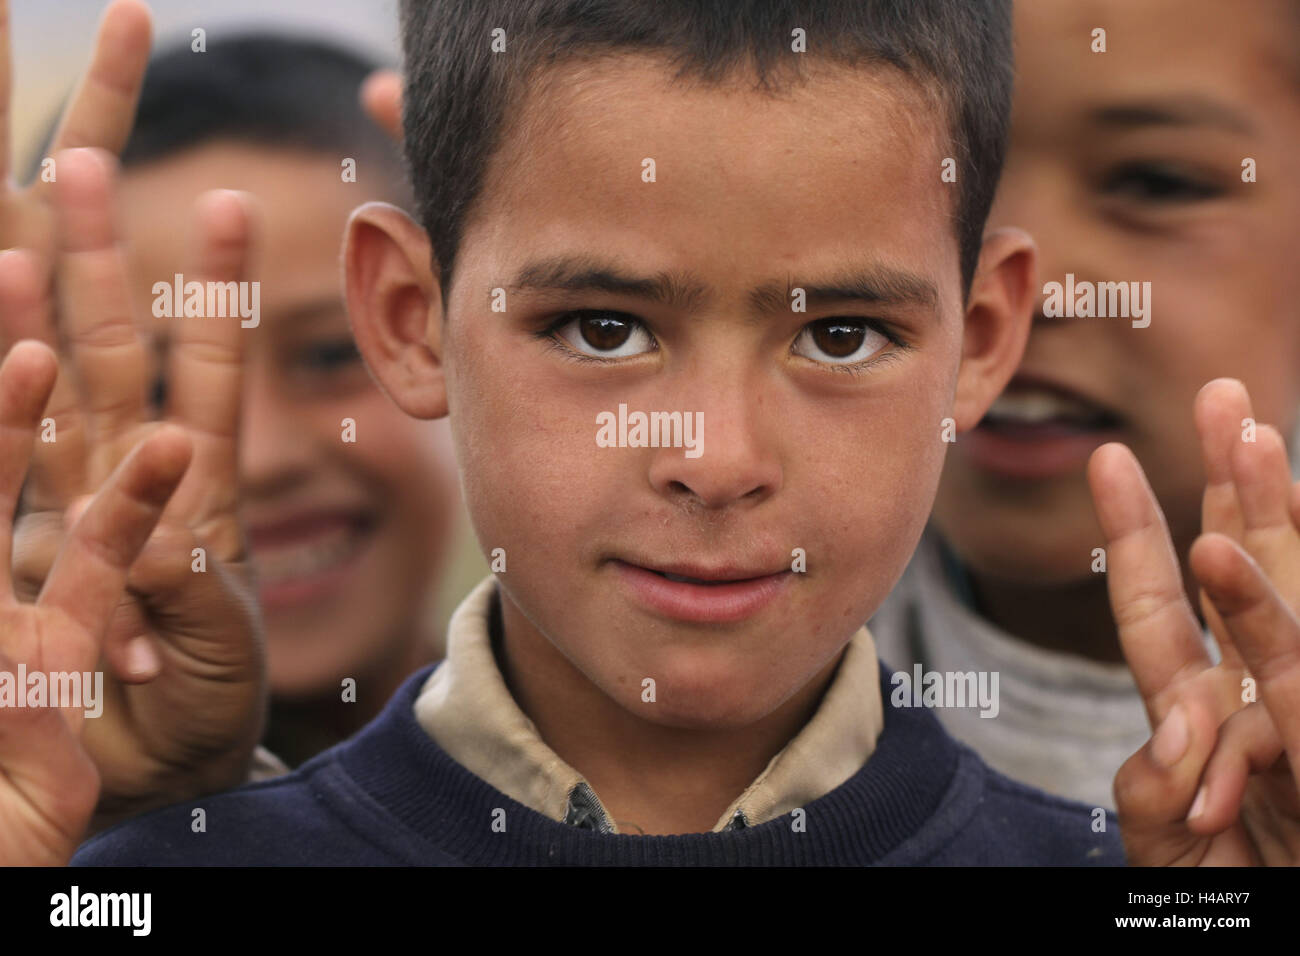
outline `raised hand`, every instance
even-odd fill
[[[1145,702],[1154,733],[1151,741],[1122,766],[1114,783],[1121,828],[1130,862],[1140,865],[1288,865],[1300,862],[1300,619],[1300,535],[1284,441],[1274,428],[1252,425],[1249,398],[1240,383],[1221,379],[1206,386],[1197,398],[1196,414],[1207,474],[1203,533],[1191,549],[1190,562],[1223,660],[1213,667],[1201,639],[1200,626],[1188,603],[1164,519],[1137,461],[1124,446],[1108,445],[1095,452],[1088,470],[1094,501],[1107,542],[1109,592],[1124,651]]]
[[[44,344],[23,341],[10,350],[0,368],[0,669],[15,681],[21,664],[27,674],[85,673],[97,670],[101,638],[121,597],[129,569],[154,527],[190,461],[190,442],[182,429],[168,426],[152,431],[114,470],[69,530],[35,604],[19,604],[10,586],[9,563],[11,519],[44,408],[55,382],[57,359]],[[99,782],[95,766],[80,745],[80,736],[87,722],[82,706],[55,707],[60,701],[47,699],[46,706],[0,706],[0,865],[54,865],[66,863],[80,841],[97,801]],[[27,687],[14,687],[16,693],[27,694]]]
[[[378,69],[369,75],[363,84],[360,95],[363,106],[369,116],[395,141],[400,143],[402,139],[401,99],[402,89],[402,79],[396,71],[389,69]]]
[[[261,630],[238,521],[237,453],[243,342],[247,334],[237,317],[190,317],[172,321],[167,419],[183,427],[193,446],[194,463],[129,574],[126,596],[114,613],[103,646],[109,677],[104,715],[87,727],[84,742],[104,781],[98,823],[242,782],[263,724],[265,681]],[[142,435],[154,428],[147,398],[153,375],[148,351],[133,319],[111,208],[114,160],[98,150],[70,150],[55,155],[60,174],[52,197],[59,225],[59,332],[48,325],[49,306],[36,255],[24,251],[0,256],[0,337],[59,343],[68,386],[56,389],[44,415],[53,421],[55,441],[37,443],[14,547],[14,574],[20,594],[33,595],[47,578],[71,510],[103,484]],[[201,281],[238,281],[243,277],[250,235],[249,213],[239,195],[216,191],[199,200],[196,265],[189,277]]]
[[[90,64],[72,96],[55,132],[50,152],[72,147],[97,147],[117,154],[124,146],[130,134],[151,46],[151,22],[148,8],[136,0],[114,0],[103,14]],[[41,270],[40,281],[46,285],[51,281],[55,230],[53,215],[48,203],[52,183],[50,176],[40,176],[26,189],[12,185],[10,116],[11,96],[11,44],[8,0],[0,0],[0,248],[27,248],[36,252]],[[57,162],[53,169],[53,181],[57,181]]]

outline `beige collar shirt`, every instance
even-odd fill
[[[489,784],[524,805],[552,819],[605,832],[617,832],[617,827],[581,774],[557,755],[542,739],[533,723],[513,700],[496,662],[489,631],[493,605],[497,598],[495,580],[489,576],[462,602],[449,623],[446,659],[430,676],[414,704],[418,723],[448,755]],[[713,832],[761,824],[810,803],[841,785],[861,768],[873,751],[884,724],[876,650],[871,635],[864,626],[852,637],[841,663],[814,716],[719,818]]]

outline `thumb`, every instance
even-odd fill
[[[1203,773],[1217,742],[1217,728],[1212,705],[1188,693],[1173,705],[1146,745],[1126,761],[1115,776],[1114,789],[1117,809],[1130,863],[1138,865],[1163,865],[1197,861],[1186,858],[1202,838],[1187,828],[1186,821],[1196,799]]]
[[[141,600],[158,632],[166,635],[166,643],[184,657],[232,676],[247,676],[261,673],[263,651],[260,641],[260,612],[249,582],[208,551],[191,529],[180,523],[160,523],[132,568],[127,587]],[[249,626],[232,627],[232,621],[242,621]]]

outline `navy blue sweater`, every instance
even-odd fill
[[[1096,833],[1090,809],[1013,782],[985,766],[973,751],[949,737],[929,710],[886,707],[884,728],[874,752],[861,770],[838,788],[805,806],[803,820],[789,815],[733,832],[664,836],[606,835],[554,821],[512,800],[452,760],[417,724],[412,706],[432,667],[409,678],[375,721],[347,741],[315,757],[288,776],[155,811],[105,831],[82,846],[73,862],[84,865],[851,865],[947,865],[1122,864],[1124,860],[1115,817],[1107,815],[1105,832]],[[206,832],[193,832],[194,808],[204,809]],[[881,666],[882,696],[889,700],[889,672]]]

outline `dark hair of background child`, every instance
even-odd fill
[[[187,40],[158,53],[149,63],[132,133],[120,157],[123,167],[136,166],[216,141],[233,141],[266,148],[331,154],[382,163],[386,193],[405,206],[409,195],[398,150],[387,134],[366,115],[358,96],[363,80],[381,64],[355,52],[323,40],[261,32],[246,32],[211,40],[205,53],[194,53]],[[54,133],[53,121],[33,166],[33,177]]]

